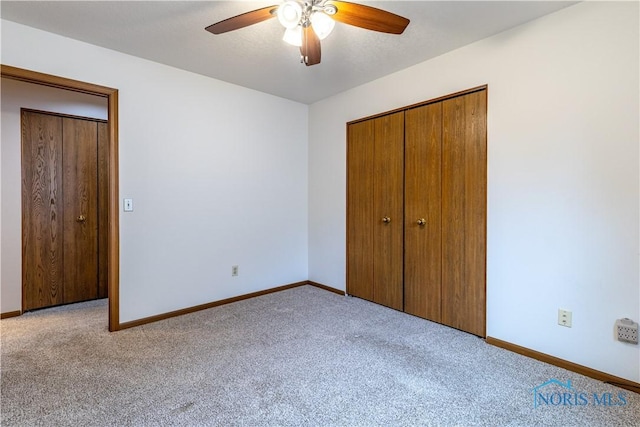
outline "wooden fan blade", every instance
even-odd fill
[[[220,34],[238,29],[264,21],[276,16],[277,5],[266,7],[241,14],[224,20],[213,24],[204,29],[214,34]]]
[[[336,21],[370,30],[387,33],[396,34],[402,34],[410,21],[410,20],[401,16],[383,10],[368,6],[342,1],[329,0],[324,4],[336,6],[337,11],[332,17]]]
[[[321,47],[320,40],[315,32],[310,25],[306,27],[303,27],[303,37],[302,44],[300,49],[305,65],[309,66],[317,64],[321,62]]]

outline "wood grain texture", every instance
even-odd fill
[[[98,293],[97,298],[104,298],[108,297],[108,231],[109,207],[109,146],[108,124],[104,122],[97,122],[97,141],[98,193],[97,209],[98,219]]]
[[[373,174],[373,259],[368,261],[374,263],[373,297],[374,302],[399,310],[403,310],[403,245],[404,189],[404,112],[394,114],[374,119],[375,130]],[[382,222],[384,217],[391,218],[389,223]]]
[[[384,10],[360,4],[341,1],[330,0],[324,4],[337,6],[337,13],[331,17],[336,21],[366,29],[381,32],[393,34],[402,34],[409,23],[409,19],[403,17]]]
[[[64,199],[64,258],[65,304],[98,298],[98,187],[98,164],[97,123],[93,121],[63,118],[63,177]],[[76,218],[82,215],[87,219],[80,221]]]
[[[373,256],[374,243],[373,238],[374,229],[373,176],[375,126],[373,121],[362,122],[348,126],[347,157],[347,293],[368,300],[372,301],[374,297],[373,286],[374,277]]]
[[[485,336],[486,221],[486,90],[443,101],[442,212],[442,323],[481,336]]]
[[[485,90],[486,91],[488,87],[487,85],[483,85],[439,97],[405,106],[368,116],[360,118],[347,122],[347,125],[354,124],[360,122],[365,121],[384,116],[398,112],[405,111],[450,99],[472,93]]]
[[[437,322],[441,322],[441,261],[442,257],[441,234],[441,198],[442,114],[442,103],[435,103],[406,111],[405,140],[405,245],[404,272],[405,312]],[[426,224],[422,226],[418,224],[418,219],[426,219]]]
[[[63,214],[62,191],[62,118],[22,110],[21,115],[22,137],[22,257],[23,311],[60,304],[64,302],[62,261],[63,263]]]

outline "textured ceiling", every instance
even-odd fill
[[[411,22],[403,35],[387,35],[338,23],[333,33],[322,42],[322,63],[308,68],[300,64],[299,50],[281,41],[283,30],[276,18],[222,35],[212,35],[203,29],[210,24],[247,11],[279,3],[279,0],[259,1],[4,1],[0,2],[1,18],[33,27],[261,91],[308,104],[373,80],[563,8],[576,2],[546,1],[363,1],[359,2],[407,17]]]

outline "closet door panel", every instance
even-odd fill
[[[372,301],[374,297],[373,288],[373,247],[374,219],[373,189],[374,139],[375,126],[372,120],[348,125],[347,161],[347,293],[351,295]]]
[[[438,322],[441,321],[441,210],[442,103],[436,103],[406,111],[405,144],[405,254],[404,258],[405,312]],[[418,224],[422,219],[425,224]]]
[[[404,111],[375,119],[375,145],[373,185],[374,215],[373,220],[375,224],[373,258],[374,266],[374,302],[399,310],[403,310],[403,222],[404,202],[403,198],[404,176]]]
[[[64,260],[63,264],[65,285],[64,303],[70,303],[98,298],[98,164],[97,123],[93,121],[68,118],[63,118],[63,150],[64,226]]]
[[[485,336],[486,215],[486,90],[443,101],[442,213],[442,323],[481,336]]]
[[[62,266],[64,256],[63,235],[62,146],[63,137],[62,128],[62,118],[29,111],[22,111],[22,140],[21,144],[22,172],[22,294],[23,302],[21,308],[25,311],[64,303],[64,278]]]

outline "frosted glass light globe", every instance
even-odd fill
[[[285,2],[278,8],[277,13],[278,18],[280,22],[284,27],[288,29],[292,29],[298,25],[302,16],[302,8],[300,4],[295,1],[291,0]]]
[[[319,11],[317,11],[312,14],[310,19],[314,30],[321,41],[328,36],[332,31],[335,26],[335,21],[330,17],[324,13]]]

